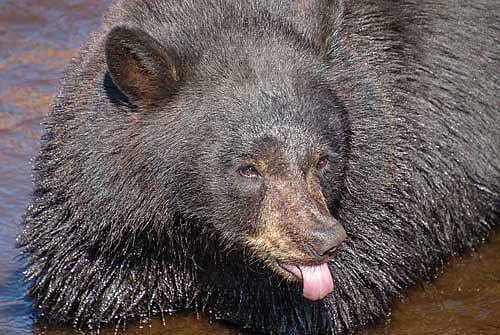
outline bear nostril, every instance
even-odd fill
[[[324,256],[331,252],[343,242],[347,236],[345,229],[341,225],[337,223],[337,224],[326,226],[328,227],[322,227],[312,232],[311,237],[310,244],[314,250],[317,255]]]

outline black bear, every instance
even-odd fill
[[[387,315],[391,300],[417,281],[431,277],[434,269],[453,255],[481,243],[500,216],[500,1],[482,0],[459,4],[453,1],[341,1],[125,0],[114,3],[99,31],[93,35],[68,68],[62,87],[47,121],[40,154],[36,162],[34,196],[25,216],[26,228],[19,241],[30,261],[26,274],[31,283],[29,291],[48,319],[85,328],[132,318],[148,317],[166,310],[210,310],[214,316],[252,330],[281,334],[348,334]]]

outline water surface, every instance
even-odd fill
[[[56,92],[63,68],[92,29],[96,29],[104,9],[109,5],[109,1],[99,0],[0,0],[0,335],[75,335],[81,333],[65,328],[51,327],[39,323],[35,324],[31,301],[23,297],[25,287],[21,276],[22,261],[16,259],[15,238],[20,229],[19,223],[31,189],[31,159],[37,153],[42,120],[46,114]],[[500,334],[500,232],[491,236],[491,242],[476,252],[453,260],[433,284],[423,284],[412,290],[401,302],[397,302],[390,322],[367,331],[366,335],[441,334]],[[185,313],[178,315],[157,318],[150,324],[128,323],[126,329],[100,329],[101,334],[165,334],[238,334],[236,330],[212,321],[208,315]]]

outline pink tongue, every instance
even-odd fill
[[[297,265],[302,275],[303,289],[303,295],[306,299],[314,301],[322,299],[326,296],[333,291],[333,286],[334,288],[332,277],[329,269],[327,263],[322,263],[324,264],[313,266]]]

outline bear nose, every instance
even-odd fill
[[[320,256],[324,256],[326,255],[345,240],[347,236],[345,229],[339,223],[335,222],[334,224],[323,225],[314,229],[310,233],[310,244],[316,254]]]

